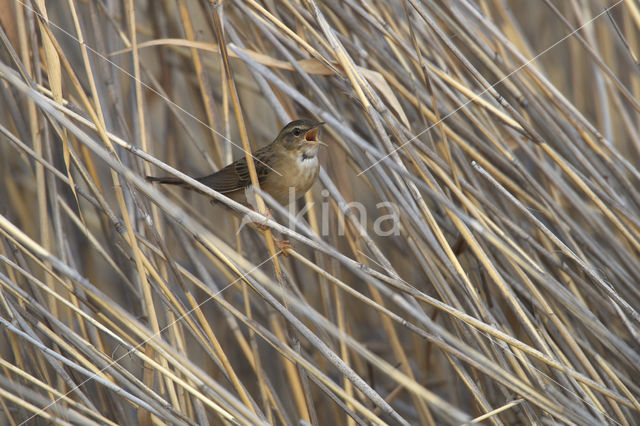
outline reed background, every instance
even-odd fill
[[[639,98],[640,6],[636,0],[404,0],[122,1],[0,0],[0,355],[0,424],[460,424],[474,421],[490,424],[639,424],[640,415],[640,287]],[[275,207],[267,231],[240,226],[243,213],[264,222],[262,215],[234,205],[235,213],[209,201],[221,195],[148,185],[144,175],[198,176],[209,173],[273,139],[282,125],[300,116],[324,121],[321,178],[296,209],[310,208],[296,223]],[[376,207],[385,200],[396,206],[398,235],[378,235],[374,221],[391,211]],[[274,244],[274,237],[291,241],[288,257]],[[352,201],[366,206],[367,220],[360,222]]]

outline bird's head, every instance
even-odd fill
[[[286,149],[293,151],[298,151],[307,156],[314,156],[317,152],[319,145],[324,143],[318,140],[319,127],[325,123],[304,119],[292,121],[283,128],[276,139],[276,142]]]

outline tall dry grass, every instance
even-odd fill
[[[639,102],[640,6],[636,0],[319,0],[155,1],[1,0],[0,5],[0,201],[0,423],[5,424],[464,424],[640,424],[640,172]],[[321,178],[292,213],[272,205],[272,219],[245,208],[200,185],[202,193],[148,185],[144,175],[177,175],[196,187],[190,176],[205,175],[271,140],[283,124],[299,116],[324,120]],[[265,223],[269,230],[242,226],[243,214]],[[291,240],[292,248],[285,257],[272,238]]]

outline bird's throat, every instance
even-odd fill
[[[308,145],[302,150],[301,155],[301,160],[303,161],[312,159],[316,158],[316,156],[318,151],[318,147],[317,143],[312,145]]]
[[[315,159],[316,155],[316,153],[310,153],[306,151],[303,151],[301,155],[301,159],[303,162],[308,160]]]

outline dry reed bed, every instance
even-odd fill
[[[127,424],[372,424],[515,423],[637,424],[640,417],[640,286],[640,188],[638,119],[640,86],[637,61],[640,13],[635,1],[375,0],[177,2],[1,0],[0,200],[0,423]],[[297,207],[309,209],[295,219],[275,205],[272,219],[238,205],[200,184],[205,195],[148,185],[145,174],[174,174],[197,186],[188,176],[207,173],[274,138],[279,126],[299,116],[325,120],[321,179]],[[396,213],[398,235],[382,235],[379,219]],[[243,213],[268,224],[267,232],[240,225]],[[293,249],[283,257],[272,236],[290,239]],[[212,197],[230,205],[237,213],[209,204]],[[362,203],[368,218],[361,220],[353,202]]]

